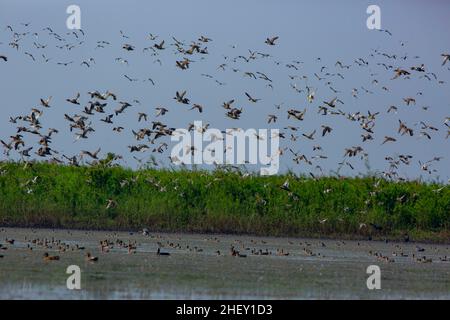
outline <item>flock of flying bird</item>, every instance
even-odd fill
[[[263,60],[265,64],[271,63],[282,70],[299,105],[287,107],[285,101],[274,104],[273,109],[266,117],[267,124],[276,126],[284,116],[287,123],[279,133],[283,145],[277,150],[278,155],[290,154],[294,165],[304,165],[311,176],[324,173],[320,162],[328,158],[318,140],[332,135],[336,128],[327,122],[307,133],[302,127],[312,115],[322,117],[326,121],[331,117],[338,117],[356,125],[360,131],[360,144],[346,147],[342,152],[342,158],[335,173],[339,175],[339,170],[343,167],[355,170],[353,159],[368,159],[367,145],[378,141],[377,149],[386,144],[400,143],[399,138],[417,136],[421,139],[437,139],[442,136],[444,144],[450,134],[450,116],[438,119],[439,123],[431,123],[424,119],[426,114],[419,115],[421,120],[413,124],[398,118],[398,126],[390,132],[376,134],[376,120],[382,116],[395,116],[403,109],[410,113],[422,111],[427,112],[430,107],[419,102],[425,92],[411,92],[398,103],[386,106],[382,109],[353,112],[346,110],[348,104],[356,103],[361,96],[366,95],[387,94],[391,93],[390,84],[413,79],[426,81],[445,89],[446,82],[437,74],[450,71],[450,53],[442,53],[441,70],[437,73],[429,71],[425,63],[416,63],[420,58],[373,49],[367,58],[359,57],[348,63],[338,60],[331,66],[323,65],[320,56],[312,63],[320,65],[311,77],[301,71],[306,62],[297,60],[282,62],[275,59],[275,47],[280,46],[282,40],[276,35],[260,42],[268,52],[248,50],[248,54],[222,55],[223,60],[215,69],[217,75],[201,73],[202,77],[213,80],[220,87],[227,84],[217,79],[222,71],[240,75],[247,79],[261,82],[270,93],[277,85],[274,77],[265,72],[252,70],[252,65],[257,61]],[[135,141],[128,145],[128,150],[138,162],[143,162],[134,153],[164,154],[170,146],[166,141],[177,129],[162,120],[168,112],[176,112],[184,106],[200,118],[207,107],[193,99],[186,90],[175,89],[173,97],[176,106],[156,106],[152,115],[142,107],[141,100],[125,101],[115,91],[94,89],[84,94],[77,92],[67,95],[65,101],[56,101],[51,97],[36,97],[36,106],[32,107],[29,113],[10,117],[9,121],[17,126],[16,134],[0,141],[7,158],[14,153],[26,162],[36,158],[73,165],[92,164],[101,160],[101,147],[94,150],[81,150],[75,155],[64,154],[52,145],[53,137],[61,132],[62,128],[43,128],[42,119],[45,112],[65,103],[64,119],[67,123],[67,130],[74,134],[75,141],[87,139],[96,131],[94,115],[116,134],[131,133]],[[54,58],[47,56],[49,50],[55,48],[67,53],[75,48],[85,45],[87,35],[82,29],[59,34],[49,27],[33,32],[29,23],[22,23],[18,29],[8,26],[3,30],[9,38],[8,43],[0,43],[0,71],[3,64],[19,59],[21,54],[35,63],[52,63]],[[172,51],[174,55],[172,66],[185,73],[195,70],[193,66],[207,59],[213,39],[202,35],[191,41],[182,41],[173,37],[169,40],[150,33],[142,43],[147,45],[139,48],[137,42],[120,30],[119,39],[123,56],[115,58],[114,63],[130,66],[133,62],[130,52],[139,51],[150,57],[161,67],[167,55],[163,52]],[[416,160],[413,155],[401,153],[400,146],[395,154],[386,156],[387,168],[381,172],[385,178],[396,180],[406,179],[399,173],[401,165],[418,165],[419,171],[430,175],[437,172],[433,165],[445,157],[437,155],[424,160]],[[256,105],[262,110],[268,106],[264,99],[245,89],[239,96],[207,108],[223,108],[226,118],[235,123],[248,111],[243,104]],[[339,81],[352,76],[351,72],[356,69],[369,73],[371,87],[358,85],[348,90],[339,87]],[[94,68],[96,62],[95,58],[89,57],[77,62],[73,60],[55,61],[56,66],[64,67]],[[137,108],[141,108],[136,115],[140,128],[126,128],[118,123],[121,115]],[[140,81],[156,86],[158,82],[151,78],[141,79],[123,73],[123,81],[132,83]],[[306,151],[295,151],[296,141],[312,142],[312,156]],[[96,42],[95,50],[106,50],[114,45],[111,41],[101,40]],[[201,129],[189,122],[187,130],[205,132],[212,124],[206,123]],[[382,82],[377,72],[389,73],[389,82]],[[7,45],[14,53],[13,57],[3,54]],[[37,137],[37,146],[28,143],[28,137]],[[194,154],[197,150],[192,146],[185,150],[186,154]],[[123,159],[123,155],[113,154],[113,160]],[[387,30],[380,30],[389,38],[393,34]],[[354,100],[350,103],[344,97],[345,93]],[[318,99],[319,89],[325,93]],[[171,163],[179,160],[169,156]],[[231,50],[238,50],[236,45],[231,45]],[[158,165],[152,155],[149,160]],[[269,138],[257,136],[258,140]],[[319,87],[312,86],[314,81]]]

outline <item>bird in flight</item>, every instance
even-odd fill
[[[303,133],[302,135],[308,139],[310,140],[314,140],[314,136],[316,132],[316,130],[315,130],[309,134],[307,134]]]
[[[203,112],[203,107],[201,105],[197,104],[193,104],[193,107],[189,109],[191,110],[196,109],[201,113]]]
[[[129,44],[125,44],[121,47],[125,50],[128,51],[132,51],[136,48],[135,47]]]
[[[41,98],[40,101],[41,105],[48,108],[51,106],[49,104],[52,98],[52,96],[49,97],[49,98],[45,100]]]
[[[249,93],[245,92],[246,97],[247,95],[248,100],[254,103],[255,103],[261,100],[262,99],[253,98]]]
[[[393,142],[398,141],[394,138],[389,136],[385,136],[384,138],[384,142],[383,140],[382,145],[388,142]]]
[[[311,69],[302,70],[302,62],[296,57],[283,61],[278,57],[251,48],[237,54],[238,46],[231,44],[229,51],[214,55],[215,47],[211,45],[212,39],[204,35],[181,41],[173,37],[167,43],[159,36],[146,32],[143,40],[150,43],[138,48],[131,39],[120,30],[119,41],[92,41],[93,49],[115,50],[101,60],[102,68],[108,60],[117,71],[118,79],[123,81],[122,76],[139,89],[140,84],[151,88],[158,85],[157,73],[129,76],[131,72],[119,72],[123,66],[141,68],[142,72],[148,72],[140,62],[149,56],[170,83],[171,68],[177,70],[177,75],[195,83],[196,76],[208,78],[206,85],[211,85],[206,92],[210,96],[222,96],[218,88],[231,89],[217,76],[235,76],[236,88],[242,87],[237,81],[251,82],[254,87],[246,87],[244,102],[258,103],[258,110],[249,110],[260,114],[247,115],[252,121],[258,119],[271,124],[280,124],[280,131],[277,136],[292,143],[292,148],[304,138],[312,141],[332,139],[342,121],[353,121],[361,132],[354,135],[356,139],[373,148],[373,141],[379,141],[383,145],[416,135],[415,143],[434,142],[439,137],[446,138],[450,136],[450,118],[443,124],[428,123],[423,111],[435,109],[424,100],[428,95],[427,88],[435,85],[446,85],[447,74],[432,70],[434,65],[426,65],[422,59],[410,53],[398,52],[396,47],[389,48],[390,52],[383,52],[380,48],[372,49],[368,56],[347,58],[355,62],[347,64],[341,59],[329,65],[321,58],[312,58]],[[72,54],[82,47],[84,32],[80,31],[69,32],[59,35],[50,28],[42,29],[43,33],[22,32],[24,24],[17,30],[10,26],[6,27],[7,33],[11,38],[6,45],[19,51],[18,56],[10,56],[9,52],[0,52],[0,69],[3,62],[15,62],[21,59],[27,63],[45,64],[49,69],[53,65],[84,68],[83,75],[91,77],[97,76],[91,71],[96,63],[90,56],[83,56],[73,62]],[[76,141],[87,139],[90,133],[95,131],[92,122],[97,121],[115,125],[101,127],[116,133],[127,132],[126,120],[146,124],[155,113],[158,120],[172,110],[170,106],[157,106],[150,116],[149,110],[138,109],[146,103],[145,96],[129,98],[136,107],[128,109],[132,104],[120,101],[116,109],[109,110],[118,96],[108,91],[89,90],[88,94],[89,100],[76,115],[63,115],[69,122],[70,131],[75,130]],[[42,111],[57,105],[59,99],[54,95],[47,98],[39,98],[38,107],[26,114],[10,116],[9,121],[18,126],[16,136],[1,140],[1,146],[5,153],[17,153],[21,159],[28,158],[34,154],[44,157],[56,153],[48,146],[51,142],[50,135],[58,132],[43,132]],[[151,121],[149,128],[131,129],[136,140],[148,140],[147,144],[128,146],[130,152],[149,152],[164,153],[164,141],[153,147],[157,139],[165,139],[178,130],[158,121]],[[211,115],[215,108],[206,110],[203,101],[190,102],[185,91],[177,91],[174,99],[198,116]],[[238,105],[238,97],[221,103],[228,121],[239,121],[244,109]],[[357,168],[355,161],[368,155],[360,146],[345,148],[345,157],[356,157],[351,163],[345,160],[337,164],[341,167]],[[322,171],[315,161],[327,159],[329,155],[319,154],[310,155],[297,153],[293,161],[297,164],[304,162]],[[384,127],[382,136],[376,132],[375,119],[379,113],[368,110],[367,102],[376,107],[382,94],[387,99],[378,106],[385,111],[378,116],[385,126],[394,125],[391,129]],[[332,124],[317,123],[312,129],[289,125],[301,120],[306,125],[314,125],[315,117],[334,117],[338,120]],[[75,158],[61,156],[72,165],[77,165],[80,157],[98,160],[98,153],[79,150]],[[445,72],[449,68],[450,53],[434,56]],[[304,121],[308,107],[302,106],[298,96],[307,101],[318,112],[309,112],[312,121]],[[402,91],[401,86],[409,87],[408,79],[426,82],[426,86],[418,88],[413,83],[410,91]],[[38,137],[39,148],[25,145],[27,134]],[[283,86],[287,89],[281,93],[286,104],[292,104],[285,112],[282,103],[274,105],[272,99],[278,99]],[[261,47],[279,45],[279,36],[269,36]],[[347,109],[338,109],[347,95],[355,98]],[[74,97],[65,99],[69,104],[80,105],[82,100],[79,93]],[[186,127],[191,131],[204,132],[209,124],[197,128],[189,122]],[[392,157],[392,164],[397,166],[407,160],[400,157]],[[353,70],[366,74],[367,78],[353,76]],[[36,38],[28,43],[23,42],[28,35]],[[405,120],[387,118],[400,114]],[[322,151],[319,145],[312,147],[313,152]],[[382,34],[393,36],[390,31],[381,29]],[[140,94],[138,90],[129,90],[127,94]],[[59,48],[57,55],[50,51],[53,47]],[[254,69],[258,62],[263,67],[268,69]],[[117,51],[122,52],[124,57],[117,58]],[[258,140],[262,140],[265,135],[257,134]],[[133,113],[130,117],[124,116],[124,112]],[[268,90],[272,95],[264,95],[264,90]],[[392,96],[396,92],[403,95],[399,97]],[[333,96],[326,98],[329,89]],[[168,70],[162,70],[163,65],[169,66]],[[315,100],[320,100],[320,105],[314,105]],[[409,121],[416,121],[413,126],[409,126]],[[394,149],[404,145],[396,143]],[[394,131],[394,136],[384,136]],[[112,43],[118,44],[118,48],[113,48]],[[172,117],[164,117],[169,121],[173,121]],[[83,47],[78,53],[85,54]],[[188,153],[192,153],[195,149],[189,148]],[[279,154],[283,155],[283,149],[279,149]],[[389,78],[398,80],[390,83]],[[52,41],[45,41],[48,35]],[[287,112],[287,119],[281,116]],[[193,87],[192,95],[197,93]],[[421,118],[413,120],[414,115]]]
[[[71,61],[69,62],[58,62],[57,65],[62,65],[67,66],[73,63],[75,61]]]
[[[322,125],[321,127],[323,128],[322,132],[322,136],[324,136],[328,133],[331,133],[332,129],[330,126]]]
[[[132,78],[125,74],[124,77],[131,82],[135,82],[140,80],[136,78]]]
[[[189,99],[184,97],[186,95],[186,91],[181,92],[181,93],[177,91],[176,92],[176,97],[175,95],[174,99],[183,104],[189,104]]]
[[[280,37],[276,36],[275,37],[267,38],[266,39],[265,43],[269,45],[273,45],[271,46],[275,45],[275,41]]]
[[[443,58],[442,66],[444,66],[450,59],[450,54],[441,54],[441,55]]]
[[[84,158],[82,157],[86,155],[92,158],[93,159],[98,160],[98,155],[101,150],[101,148],[99,148],[94,152],[93,152],[82,150],[79,157]]]
[[[164,46],[164,42],[166,41],[162,40],[164,41],[160,41],[162,42],[158,44],[154,44],[154,47],[159,50],[161,50],[165,49]]]
[[[67,98],[66,101],[71,103],[73,104],[80,105],[79,99],[80,97],[80,93],[77,93],[76,97],[74,98]]]

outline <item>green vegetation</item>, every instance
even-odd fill
[[[413,239],[449,241],[450,237],[450,188],[441,184],[415,181],[403,182],[391,182],[377,177],[347,178],[323,177],[317,180],[290,175],[266,176],[247,175],[227,168],[214,171],[182,171],[148,169],[135,171],[105,164],[77,167],[35,162],[25,166],[21,163],[0,162],[0,226],[19,226],[110,229],[139,229],[147,226],[150,230],[194,232],[242,233],[279,236],[368,237],[366,236],[400,238],[407,232]],[[280,188],[289,179],[289,192]],[[108,199],[113,199],[111,207],[107,208]]]

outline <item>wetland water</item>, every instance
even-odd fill
[[[4,228],[0,232],[0,299],[240,299],[322,299],[355,298],[359,299],[418,298],[450,299],[450,245],[364,241],[351,241],[223,235],[151,233],[148,237],[140,233],[64,230]],[[66,286],[66,268],[70,265],[78,265],[81,269],[81,290],[69,290]],[[381,270],[381,290],[369,290],[366,285],[367,275],[366,268],[370,265],[378,265]],[[59,261],[43,261],[44,252],[61,257]],[[109,252],[101,252],[100,241],[109,239]],[[88,251],[99,258],[97,262],[86,262],[85,255]],[[390,258],[395,262],[384,262],[375,256],[375,252]],[[239,257],[230,255],[231,246],[247,257]],[[163,252],[169,252],[171,256],[159,256],[155,253],[160,245]],[[126,244],[136,242],[136,248],[129,254]],[[417,262],[415,258],[425,256],[433,262]],[[275,254],[282,249],[290,255],[284,256]],[[269,255],[252,254],[261,250]],[[6,239],[14,239],[14,244],[9,243]]]

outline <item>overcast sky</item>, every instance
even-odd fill
[[[34,106],[44,110],[41,120],[44,134],[50,126],[60,130],[51,146],[68,156],[102,147],[101,156],[110,151],[125,155],[124,165],[135,167],[136,163],[130,156],[127,146],[140,143],[135,141],[131,130],[147,127],[156,119],[176,128],[186,128],[192,121],[201,120],[214,128],[276,128],[287,134],[281,145],[306,155],[314,164],[295,163],[288,149],[281,158],[281,172],[291,169],[297,172],[320,174],[319,165],[325,174],[338,168],[338,163],[343,161],[344,149],[360,145],[367,154],[371,170],[382,172],[389,166],[385,158],[406,154],[414,155],[410,166],[400,165],[397,172],[404,178],[450,179],[449,142],[444,121],[450,114],[450,61],[443,67],[441,54],[450,52],[448,40],[450,1],[270,1],[266,0],[228,1],[38,1],[0,0],[0,54],[9,57],[7,62],[0,61],[0,92],[2,100],[0,111],[0,138],[7,142],[15,132],[15,125],[8,122],[10,116],[27,115]],[[86,92],[112,90],[120,99],[134,104],[125,113],[113,119],[114,125],[98,121],[104,114],[90,117],[96,131],[86,140],[75,141],[63,114],[79,114],[90,99]],[[318,107],[336,96],[345,103],[336,106],[347,113],[378,112],[372,141],[362,143],[360,123],[350,121],[342,116],[317,114]],[[172,36],[188,44],[198,39],[201,34],[214,40],[201,45],[208,47],[208,55],[195,54],[188,57],[193,61],[188,70],[181,70],[174,65],[186,55],[175,53]],[[78,39],[66,27],[67,7],[74,4],[81,8],[81,27],[85,34]],[[393,34],[368,29],[366,8],[373,3],[381,8],[381,27]],[[364,162],[358,158],[346,159],[355,169],[346,164],[339,173],[350,175],[368,172]],[[226,118],[222,103],[235,98],[235,106],[244,108],[240,121]],[[172,99],[177,91],[187,90],[188,99],[205,107],[202,114]],[[407,69],[412,73],[411,79],[391,79],[395,73],[376,63]],[[247,63],[242,59],[232,60],[238,56],[249,56],[248,49],[272,55],[267,58],[260,57]],[[245,71],[266,73],[272,81],[272,89],[265,80],[242,76]],[[304,121],[287,118],[287,109],[307,110]],[[413,137],[397,133],[399,118],[415,131]],[[436,170],[431,175],[420,169],[419,160],[422,164],[436,156],[444,157],[438,162],[433,162],[429,168]],[[297,93],[292,85],[303,90],[308,86],[316,89],[315,101],[308,103],[305,92]],[[164,39],[167,47],[154,56],[151,50],[142,50]],[[173,142],[165,137],[155,143],[168,142],[169,150],[156,158],[167,164]],[[20,37],[18,50],[8,45],[14,39],[8,25],[17,33],[31,32]],[[75,96],[77,92],[81,93],[81,106],[72,105],[64,100]],[[156,118],[154,108],[161,105],[170,110],[165,116]],[[50,109],[39,107],[39,99],[53,96]],[[334,129],[330,135],[321,137],[321,124],[330,125]],[[37,150],[36,137],[25,134],[26,144]],[[137,122],[137,112],[149,113],[149,123]],[[48,26],[66,40],[60,41],[42,29]],[[279,36],[275,46],[269,46],[263,42],[269,36]],[[420,121],[436,127],[439,131],[421,129]],[[409,68],[425,64],[426,73],[415,72]],[[417,104],[408,106],[402,101],[406,97],[414,97]],[[254,104],[247,100],[244,91],[261,100]],[[96,61],[88,68],[79,64],[90,57]],[[279,116],[276,123],[266,123],[269,113]],[[118,107],[118,102],[109,101],[107,114]],[[398,141],[381,145],[385,136],[395,137]],[[124,42],[135,46],[135,50],[128,52],[122,49]],[[311,132],[317,130],[312,142],[301,135]],[[358,57],[368,62],[368,66],[360,66],[354,62]],[[126,129],[119,134],[112,131],[112,126],[122,126]],[[337,60],[352,67],[345,69],[334,66]],[[103,48],[96,48],[97,40],[111,43]],[[397,113],[386,113],[391,104],[399,108]],[[380,53],[395,54],[397,59],[375,54],[374,50]],[[301,61],[297,69],[286,67],[294,61]],[[133,154],[140,158],[148,158],[152,152]],[[56,45],[76,44],[71,51]],[[300,127],[297,132],[284,129],[287,125]],[[128,60],[129,66],[114,60],[119,57]],[[299,136],[296,142],[288,140],[291,133]],[[421,130],[429,133],[432,140],[420,135]],[[131,82],[124,78],[125,74],[140,81]],[[159,36],[154,42],[148,38],[149,33]],[[314,159],[318,154],[326,155],[329,159]],[[320,145],[323,151],[313,151],[313,145]],[[357,98],[352,96],[352,88],[358,88]],[[75,61],[66,67],[56,63]],[[38,49],[32,42],[48,46]],[[155,86],[143,79],[153,78]],[[284,102],[279,111],[273,106]],[[223,71],[218,66],[224,63],[228,64]],[[25,52],[32,53],[36,60],[32,60]],[[42,54],[52,59],[45,63]],[[313,73],[325,78],[320,81]],[[128,38],[121,37],[120,29]],[[138,99],[141,104],[131,102]]]

